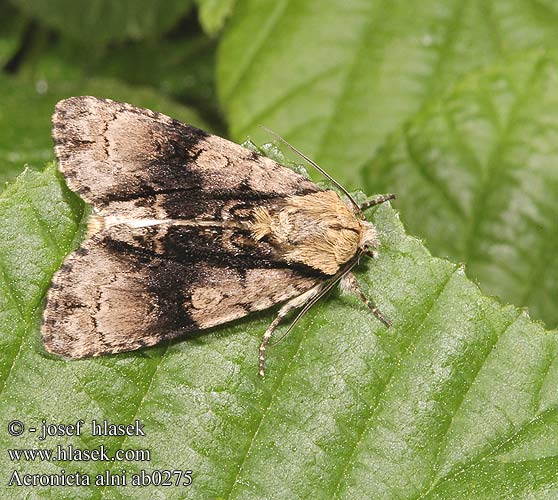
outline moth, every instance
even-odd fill
[[[94,212],[89,221],[87,238],[78,250],[70,254],[52,280],[43,317],[42,334],[47,351],[73,359],[133,350],[178,337],[185,333],[210,328],[280,304],[278,314],[263,335],[259,352],[259,375],[264,375],[266,346],[280,321],[295,308],[301,310],[294,322],[336,284],[359,297],[386,326],[391,324],[362,292],[351,270],[363,255],[375,256],[379,243],[375,227],[362,215],[365,209],[394,198],[393,194],[378,196],[360,205],[334,179],[329,179],[348,197],[346,203],[336,191],[322,188],[296,172],[250,150],[156,112],[107,99],[84,96],[59,101],[53,116],[53,137],[59,169],[70,188],[93,206]],[[292,149],[326,175],[320,167],[290,145]]]

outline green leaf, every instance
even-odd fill
[[[204,30],[208,35],[213,36],[217,35],[223,27],[227,18],[230,16],[236,3],[236,0],[196,0],[199,11],[199,20]]]
[[[202,112],[206,116],[217,113],[216,95],[214,79],[215,42],[198,31],[179,37],[168,37],[161,40],[144,40],[136,42],[124,42],[100,48],[87,59],[83,57],[84,50],[88,50],[86,44],[77,43],[68,37],[59,37],[55,40],[50,41],[35,54],[23,62],[19,71],[19,76],[26,79],[56,82],[77,80],[82,82],[94,78],[110,78],[132,86],[148,86]]]
[[[85,1],[67,0],[51,0],[47,2],[39,0],[10,0],[25,13],[50,27],[58,30],[78,40],[85,40],[91,44],[128,39],[154,38],[173,28],[192,6],[192,0],[169,0],[162,2],[155,0],[122,0],[118,1],[104,0],[89,0]]]
[[[558,325],[558,163],[558,54],[537,51],[518,54],[501,65],[471,76],[422,112],[389,139],[364,174],[367,189],[394,191],[398,196],[398,206],[410,231],[425,238],[429,248],[439,255],[466,262],[468,274],[480,282],[485,291],[522,306],[528,305],[533,316],[545,320],[552,328]]]
[[[59,181],[55,173],[55,166],[49,166],[43,174],[27,170],[0,195],[0,218],[2,222],[0,242],[0,337],[2,356],[0,360],[0,387],[4,386],[6,378],[17,355],[23,336],[35,331],[36,312],[52,275],[71,248],[83,213],[84,204]]]
[[[436,96],[451,83],[476,67],[498,60],[506,53],[533,46],[557,47],[558,5],[553,1],[523,0],[472,0],[424,0],[419,2],[354,0],[338,0],[326,2],[307,2],[303,0],[248,0],[239,4],[228,24],[220,47],[217,72],[220,100],[228,118],[232,137],[242,142],[249,134],[257,143],[268,139],[257,125],[263,124],[273,129],[311,157],[349,187],[360,188],[360,167],[373,156],[378,145],[395,129],[431,98]]]
[[[366,292],[395,324],[390,330],[382,326],[357,299],[336,294],[313,308],[286,340],[268,351],[268,372],[264,380],[257,378],[257,351],[261,336],[274,314],[268,312],[164,346],[119,355],[79,361],[68,361],[44,354],[38,332],[41,304],[50,276],[80,233],[83,206],[69,193],[51,165],[42,174],[28,170],[0,196],[0,339],[3,356],[0,368],[0,421],[21,420],[27,428],[41,425],[41,421],[70,424],[82,418],[87,424],[81,436],[47,438],[40,442],[37,435],[27,432],[17,437],[0,432],[0,448],[53,447],[58,444],[91,449],[103,443],[111,454],[116,449],[151,449],[150,462],[43,462],[9,461],[7,452],[0,455],[0,497],[11,498],[36,495],[42,498],[205,498],[246,499],[417,498],[428,499],[555,498],[558,493],[556,480],[558,420],[558,335],[530,321],[526,314],[482,295],[457,265],[432,257],[419,241],[405,234],[395,212],[385,205],[369,216],[378,228],[382,245],[379,259],[361,263],[358,276]],[[40,474],[79,471],[92,475],[109,470],[116,474],[124,468],[128,474],[159,469],[193,470],[191,487],[8,487],[13,472]],[[146,436],[96,437],[89,435],[91,419],[124,424],[140,419]]]
[[[182,120],[208,129],[207,124],[193,111],[150,90],[139,88],[131,88],[115,80],[95,78],[89,79],[70,79],[67,83],[62,79],[56,81],[48,80],[37,80],[32,84],[23,80],[0,77],[0,93],[2,97],[2,104],[0,108],[0,183],[10,179],[20,172],[24,163],[38,166],[53,158],[52,141],[50,137],[51,124],[50,119],[55,103],[63,98],[75,95],[93,95],[121,100],[160,111]]]
[[[4,2],[0,2],[0,68],[3,68],[11,59],[16,54],[26,27],[26,21],[23,16],[19,15],[14,7]]]

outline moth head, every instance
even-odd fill
[[[376,249],[380,246],[380,242],[378,238],[375,226],[371,223],[366,220],[361,220],[360,223],[361,230],[360,231],[360,236],[359,247],[361,251],[366,252],[370,252],[374,253],[375,249]]]

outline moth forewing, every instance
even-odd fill
[[[42,333],[47,350],[73,359],[132,350],[240,318],[250,313],[284,303],[264,335],[260,351],[260,375],[264,372],[265,346],[281,319],[290,311],[299,307],[303,313],[341,278],[348,290],[366,300],[349,271],[365,251],[379,246],[374,226],[362,218],[362,209],[351,199],[350,207],[334,191],[325,190],[295,172],[257,153],[158,113],[127,104],[93,97],[75,97],[58,102],[53,118],[53,136],[60,169],[71,188],[94,206],[95,215],[90,219],[88,236],[79,249],[70,255],[53,278],[43,318]],[[366,207],[391,199],[391,194],[367,202]],[[376,316],[387,324],[387,320],[368,302]]]

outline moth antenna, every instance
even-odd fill
[[[322,168],[315,162],[288,142],[283,138],[273,131],[263,125],[258,125],[263,129],[277,139],[283,143],[308,163],[318,170],[321,174],[329,180],[348,197],[354,208],[356,213],[362,217],[362,212],[360,206],[356,202],[348,191],[337,181],[332,177]]]
[[[372,207],[383,203],[389,200],[393,200],[396,199],[396,195],[392,194],[382,194],[384,195],[379,195],[359,205],[360,210],[365,210]]]

